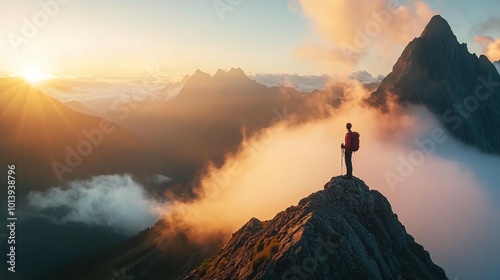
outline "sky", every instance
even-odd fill
[[[193,73],[197,68],[213,74],[219,68],[226,69],[240,67],[248,73],[297,73],[303,75],[346,74],[365,69],[375,76],[381,74],[386,75],[408,42],[419,34],[432,15],[439,14],[448,20],[459,40],[468,44],[471,52],[492,54],[490,58],[500,59],[500,28],[495,14],[499,5],[497,0],[485,0],[478,4],[463,0],[459,1],[443,0],[412,1],[378,0],[374,1],[284,0],[273,1],[223,0],[144,1],[118,0],[103,1],[91,0],[26,0],[14,1],[0,0],[0,73],[19,73],[28,68],[57,75],[96,75],[123,76],[143,74],[146,68],[159,67],[164,75],[179,76]],[[339,55],[339,48],[346,44],[352,46],[360,30],[369,35],[362,43],[353,57]],[[374,15],[391,12],[389,21],[377,21]]]

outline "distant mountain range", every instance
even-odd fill
[[[469,53],[466,45],[458,42],[449,25],[441,16],[436,15],[430,21],[419,38],[414,39],[405,49],[393,68],[392,72],[384,79],[378,89],[367,99],[367,103],[373,106],[388,110],[388,102],[392,99],[404,106],[412,105],[423,105],[438,117],[443,125],[456,138],[487,153],[500,154],[500,76],[494,65],[484,55],[478,56]]]
[[[212,76],[199,70],[190,76],[177,96],[169,101],[144,101],[128,103],[104,116],[127,129],[156,143],[176,164],[171,175],[186,188],[177,192],[189,194],[191,182],[209,161],[220,167],[229,155],[237,151],[245,137],[249,137],[285,119],[292,123],[299,123],[329,115],[328,108],[334,108],[340,105],[343,94],[342,89],[335,89],[305,94],[289,87],[267,87],[248,78],[242,70],[233,68],[228,71],[219,70]]]

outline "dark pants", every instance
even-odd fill
[[[345,154],[345,162],[347,170],[347,176],[352,176],[353,167],[352,166],[352,151],[347,151],[346,149]]]

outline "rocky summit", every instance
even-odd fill
[[[334,176],[323,189],[301,200],[297,206],[293,206],[279,213],[271,221],[263,221],[253,218],[232,236],[228,243],[213,257],[205,261],[201,265],[186,276],[184,280],[199,279],[316,279],[447,279],[444,270],[432,262],[429,253],[408,234],[391,207],[387,199],[378,191],[372,190],[360,179],[349,180]]]

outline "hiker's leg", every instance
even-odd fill
[[[352,152],[350,151],[346,151],[345,154],[345,160],[347,171],[347,176],[352,176],[353,167],[352,166]]]

